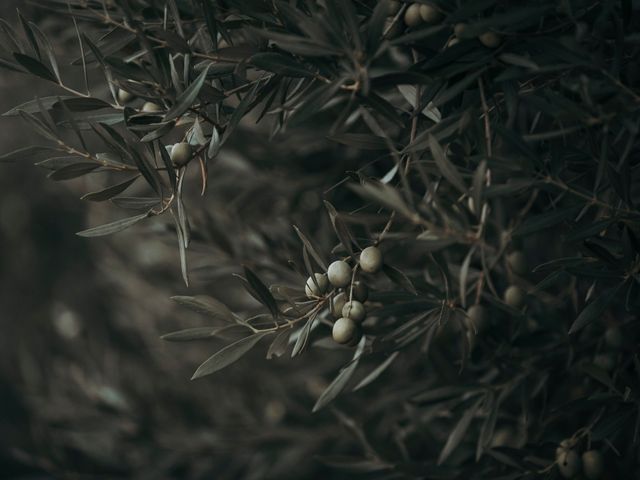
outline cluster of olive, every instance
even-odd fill
[[[595,449],[587,450],[580,456],[576,447],[576,441],[573,439],[564,439],[556,449],[556,463],[559,471],[562,476],[569,479],[578,477],[581,470],[585,478],[589,480],[597,480],[602,477],[604,470],[604,460],[601,452]]]
[[[430,4],[416,3],[412,3],[406,9],[404,13],[404,22],[407,27],[416,27],[424,23],[433,25],[441,22],[444,18],[444,13],[436,7]],[[502,37],[498,34],[491,31],[487,31],[477,36],[477,38],[486,48],[497,48],[502,42]],[[453,26],[454,36],[448,41],[447,46],[451,46],[466,38],[464,34],[467,25],[463,23],[459,23]],[[389,15],[396,15],[402,6],[400,1],[388,1],[389,5]]]
[[[135,96],[131,93],[123,89],[119,89],[117,93],[117,99],[120,104],[124,105],[134,100]],[[144,113],[153,113],[162,112],[162,107],[155,103],[147,101],[141,107],[140,111]]]
[[[191,145],[186,142],[180,142],[173,145],[170,150],[170,156],[173,163],[176,167],[181,167],[187,164],[193,157],[193,153]],[[119,89],[117,93],[117,99],[120,104],[125,104],[132,101],[136,97],[131,93],[122,89]],[[141,107],[140,111],[144,113],[156,113],[162,111],[162,109],[158,104],[147,101]]]
[[[364,304],[368,297],[368,287],[361,281],[353,281],[354,270],[346,261],[338,260],[330,264],[326,274],[320,273],[315,273],[306,280],[305,293],[309,298],[316,299],[324,296],[329,290],[331,285],[336,293],[330,301],[329,308],[332,315],[336,320],[332,329],[332,337],[337,343],[352,346],[356,345],[362,336],[362,332],[360,327],[366,316]],[[377,273],[382,267],[382,254],[378,247],[373,246],[365,248],[360,254],[358,266],[364,273]]]

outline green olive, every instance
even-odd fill
[[[470,330],[477,332],[481,331],[485,328],[488,321],[488,315],[486,310],[483,306],[479,305],[472,305],[467,311],[467,318]]]
[[[134,95],[127,91],[122,89],[119,89],[117,93],[117,99],[119,103],[124,105],[130,101],[134,98]]]
[[[556,449],[556,459],[560,457],[561,454],[574,448],[575,444],[575,440],[571,438],[566,438],[561,441],[559,445]]]
[[[331,303],[331,312],[334,318],[338,318],[342,317],[342,310],[347,300],[347,296],[343,291],[334,296]]]
[[[319,273],[314,273],[314,278],[310,277],[306,280],[305,291],[307,297],[312,298],[318,297],[322,295],[327,291],[328,287],[328,280],[326,275]]]
[[[459,23],[454,26],[454,35],[459,39],[463,36],[466,29],[467,29],[468,25],[464,23]]]
[[[162,111],[162,108],[158,105],[152,102],[145,102],[140,110],[145,113],[154,113]]]
[[[581,462],[580,458],[576,452],[572,450],[568,450],[561,453],[556,460],[560,474],[565,478],[571,478],[575,477],[578,473],[581,466]]]
[[[342,316],[351,319],[355,322],[359,323],[363,321],[365,317],[365,311],[364,307],[362,303],[356,300],[352,300],[345,303],[342,310]]]
[[[520,251],[515,251],[507,256],[507,262],[511,270],[517,275],[522,276],[529,272],[528,262],[526,256]]]
[[[353,289],[352,298],[360,302],[364,302],[368,299],[369,291],[368,287],[361,281],[357,281],[353,283]],[[346,290],[351,293],[349,289]]]
[[[583,453],[582,456],[583,473],[588,480],[596,480],[600,479],[603,474],[604,470],[604,466],[603,457],[601,453],[597,450],[590,450]]]
[[[365,272],[370,273],[374,273],[378,272],[381,268],[383,263],[381,250],[375,246],[371,246],[366,248],[361,252],[359,260],[360,268]]]
[[[498,34],[494,32],[489,31],[481,34],[478,38],[483,45],[488,48],[497,48],[502,42],[502,37]]]
[[[405,24],[409,27],[416,27],[422,23],[422,17],[420,13],[420,9],[421,5],[417,3],[414,3],[409,6],[405,12],[404,19]]]
[[[173,163],[177,166],[184,166],[191,160],[192,156],[192,148],[190,144],[186,142],[181,142],[173,145],[170,156]]]
[[[522,307],[525,301],[525,292],[519,287],[515,285],[511,285],[504,291],[504,300],[506,304],[515,309],[518,309]]]
[[[335,287],[340,288],[345,287],[349,284],[351,280],[352,270],[348,263],[344,261],[335,261],[329,265],[327,273],[329,282]]]
[[[357,330],[357,325],[352,319],[348,318],[339,318],[334,324],[332,330],[332,336],[335,341],[340,344],[347,344],[351,342]]]
[[[441,12],[431,5],[420,5],[420,14],[423,20],[427,23],[434,24],[439,22],[442,20],[443,16]]]

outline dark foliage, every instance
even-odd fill
[[[639,6],[632,1],[420,1],[413,4],[386,1],[134,0],[42,0],[38,6],[58,13],[76,36],[77,57],[72,60],[84,77],[79,88],[66,82],[57,50],[37,26],[20,17],[21,32],[2,22],[1,66],[52,82],[52,94],[15,107],[4,115],[20,117],[42,140],[1,157],[4,162],[36,157],[54,181],[101,175],[103,186],[82,196],[88,202],[109,202],[127,213],[78,233],[93,238],[153,223],[159,235],[174,234],[185,286],[196,285],[173,300],[207,317],[206,324],[164,335],[170,341],[223,339],[193,374],[194,379],[218,372],[250,352],[261,351],[267,358],[294,357],[285,368],[298,371],[292,386],[325,376],[326,386],[310,388],[318,400],[296,399],[304,410],[287,418],[279,434],[292,441],[277,449],[277,436],[235,433],[226,438],[279,452],[237,471],[244,478],[272,478],[287,470],[294,476],[317,475],[332,466],[348,478],[355,471],[367,478],[555,478],[582,473],[562,470],[567,452],[601,451],[609,479],[638,475],[640,415],[639,300],[638,132],[640,127]],[[369,287],[365,320],[342,346],[330,339],[335,317],[331,304],[340,292],[320,276],[335,259],[347,261],[351,278],[341,293],[356,300],[355,279]],[[383,266],[369,269],[359,253],[373,245],[382,251]],[[221,470],[216,459],[184,474],[202,479]],[[275,383],[280,377],[267,365],[245,373]],[[206,456],[218,446],[211,437],[189,452]],[[233,374],[217,373],[225,392],[234,389]],[[181,158],[170,146],[183,142],[186,154]],[[225,285],[235,274],[237,290]],[[192,344],[175,346],[177,356]]]

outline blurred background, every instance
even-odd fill
[[[221,373],[192,383],[189,379],[198,364],[224,345],[219,341],[173,345],[160,339],[161,334],[184,328],[211,324],[205,317],[175,306],[170,295],[206,293],[239,308],[249,308],[232,278],[244,258],[267,258],[272,250],[280,257],[299,254],[299,245],[291,242],[291,223],[298,223],[322,242],[328,219],[317,216],[322,200],[313,192],[328,187],[351,160],[345,157],[337,170],[324,143],[304,138],[294,147],[267,145],[252,132],[239,131],[233,144],[223,152],[206,199],[192,198],[195,238],[190,254],[193,286],[187,290],[181,280],[177,245],[170,218],[146,223],[111,237],[84,239],[74,232],[126,215],[110,204],[89,204],[78,197],[105,184],[91,176],[59,183],[46,179],[47,170],[32,165],[40,158],[25,158],[10,164],[0,164],[0,306],[0,470],[2,478],[313,478],[333,472],[314,459],[317,455],[349,452],[353,445],[352,434],[333,423],[334,412],[326,411],[311,415],[311,408],[326,384],[349,358],[349,351],[325,356],[317,348],[292,362],[288,357],[264,361],[266,347],[258,349]],[[66,61],[76,53],[75,38],[41,9],[13,0],[1,3],[1,16],[17,28],[16,6],[50,36]],[[27,100],[63,93],[51,84],[2,69],[0,107],[2,113]],[[17,117],[0,117],[0,151],[4,153],[40,141]],[[79,69],[64,72],[72,85]],[[307,173],[300,182],[292,165]],[[280,159],[255,169],[262,159]],[[92,92],[106,99],[106,90]],[[197,178],[192,178],[194,192],[198,190]]]

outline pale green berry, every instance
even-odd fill
[[[590,450],[583,453],[582,456],[583,473],[588,480],[596,480],[600,479],[604,472],[604,463],[602,454],[597,450]]]
[[[431,5],[420,5],[420,14],[423,20],[428,23],[433,24],[437,23],[441,21],[443,17],[442,13]]]
[[[357,325],[352,319],[348,318],[339,318],[334,324],[332,330],[332,336],[335,341],[340,344],[347,344],[351,342],[357,330]]]
[[[142,107],[142,112],[147,113],[154,113],[162,111],[162,108],[158,105],[152,102],[145,102]]]
[[[132,100],[134,97],[134,95],[127,91],[122,89],[119,89],[117,93],[117,98],[119,103],[121,104],[125,104]]]
[[[498,34],[494,32],[488,31],[490,32],[485,32],[481,34],[478,38],[483,45],[488,48],[497,48],[502,42],[502,37]]]
[[[457,38],[462,38],[460,37],[464,35],[464,33],[467,28],[467,24],[463,23],[459,23],[454,26],[454,33]]]
[[[467,321],[470,330],[479,332],[484,329],[488,321],[488,317],[486,309],[480,305],[472,305],[467,311]]]
[[[326,275],[319,273],[314,273],[315,282],[311,276],[307,279],[305,287],[305,292],[307,297],[311,298],[318,297],[322,295],[327,291],[328,287],[328,281]]]
[[[519,287],[515,285],[511,285],[505,290],[504,295],[504,300],[506,304],[515,309],[518,309],[522,307],[525,301],[525,294],[523,290]]]
[[[352,286],[352,298],[360,302],[364,302],[368,299],[369,291],[368,287],[364,283],[360,281],[355,281]],[[348,292],[351,293],[351,289],[347,289]]]
[[[170,156],[173,163],[178,166],[184,166],[191,160],[192,156],[192,148],[190,144],[186,142],[181,142],[173,145]]]
[[[383,260],[382,259],[382,254],[379,248],[371,246],[366,248],[361,252],[359,260],[360,267],[364,272],[371,273],[375,273],[379,271],[382,267]]]
[[[358,323],[362,322],[366,316],[364,307],[362,303],[356,300],[352,300],[345,303],[342,310],[342,316],[348,318],[349,318]]]
[[[327,273],[329,282],[335,287],[339,288],[346,287],[350,283],[352,274],[352,270],[348,263],[344,261],[335,261],[329,265]]]
[[[342,310],[347,300],[347,295],[342,292],[334,296],[332,300],[331,307],[331,312],[334,318],[338,318],[342,317]]]
[[[528,262],[526,256],[520,251],[515,251],[507,256],[507,262],[512,271],[519,276],[523,276],[529,272]]]
[[[575,446],[575,440],[571,438],[566,438],[561,441],[559,445],[556,449],[556,459],[560,457],[561,454],[570,450]]]
[[[409,6],[405,12],[404,19],[405,24],[409,27],[415,27],[421,24],[423,20],[420,13],[420,9],[421,5],[417,3],[414,3]]]
[[[576,476],[580,470],[581,464],[580,458],[576,452],[572,450],[561,452],[556,461],[559,471],[561,475],[565,478],[572,478]]]

